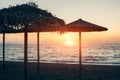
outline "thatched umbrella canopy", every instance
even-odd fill
[[[16,33],[16,30],[7,26],[0,26],[0,33]]]
[[[65,26],[64,28],[65,24],[64,21],[56,17],[51,17],[47,19],[42,20],[44,21],[38,22],[37,21],[38,24],[31,24],[27,29],[28,32],[51,32],[58,31],[63,32],[65,28]],[[23,28],[22,28],[16,31],[21,32],[25,32],[26,31],[25,27]],[[38,23],[42,23],[40,24]]]
[[[8,8],[1,9],[0,12],[0,25],[3,25],[8,26],[13,28],[19,32],[24,32],[24,64],[25,80],[27,80],[27,61],[28,45],[28,32],[40,32],[60,31],[63,27],[65,24],[63,20],[53,16],[53,15],[45,10],[43,10],[39,8],[38,7],[35,3],[31,3],[31,2],[29,3],[20,5],[12,6]],[[38,45],[38,58],[39,56],[39,44]],[[38,60],[39,62],[39,57]],[[39,33],[38,34],[39,37]],[[37,39],[39,40],[39,38]],[[39,41],[37,42],[39,43]]]
[[[69,32],[79,32],[79,65],[80,69],[79,67],[80,71],[80,76],[81,78],[81,74],[82,62],[82,52],[81,39],[81,32],[88,32],[101,31],[107,31],[108,29],[104,27],[98,25],[85,21],[81,19],[74,21],[66,25],[68,33]]]
[[[53,16],[53,15],[45,10],[43,10],[37,7],[38,6],[34,3],[27,3],[29,4],[25,4],[14,6],[12,6],[8,8],[1,9],[0,12],[0,25],[4,24],[5,25],[11,27],[12,27],[17,30],[23,28],[33,27],[37,27],[37,30],[35,31],[35,29],[31,31],[33,31],[36,32],[38,29],[39,27],[39,31],[42,31],[42,29],[45,29],[45,31],[47,27],[49,32],[49,29],[58,30],[59,27],[60,29],[62,25],[63,26],[65,24],[63,20]]]
[[[67,30],[73,32],[87,32],[100,31],[106,31],[108,29],[106,28],[101,26],[88,22],[81,19],[74,21],[68,24],[67,25]]]

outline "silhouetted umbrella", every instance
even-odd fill
[[[28,32],[38,32],[38,36],[39,36],[39,32],[57,31],[62,29],[61,26],[62,28],[65,24],[63,20],[53,16],[53,15],[45,10],[43,10],[39,8],[38,7],[35,3],[31,3],[31,2],[27,4],[18,5],[16,6],[12,6],[8,8],[1,9],[0,12],[0,25],[3,25],[11,27],[17,30],[17,32],[24,32],[24,64],[25,80],[27,80],[27,61],[28,45]],[[39,43],[38,45],[38,64],[39,62]],[[39,39],[40,38],[36,39],[39,40]],[[39,65],[38,66],[39,68]]]
[[[106,28],[101,26],[88,22],[81,19],[74,21],[66,25],[67,26],[67,30],[70,32],[79,32],[79,65],[80,69],[79,67],[80,71],[80,75],[81,77],[81,73],[82,61],[82,52],[81,39],[81,32],[87,32],[100,31],[105,31],[109,29]]]
[[[0,33],[4,34],[3,35],[3,70],[5,70],[5,33],[15,33],[17,31],[15,30],[14,29],[7,26],[0,26]]]
[[[108,29],[106,28],[101,26],[88,22],[81,19],[77,20],[68,24],[67,25],[67,30],[73,32],[87,32],[100,31],[106,31]]]
[[[24,28],[25,31],[25,28],[33,27],[37,27],[38,32],[39,31],[42,31],[44,29],[48,28],[48,32],[50,28],[51,29],[55,30],[56,27],[57,31],[59,27],[60,29],[62,24],[63,25],[65,24],[63,20],[53,16],[53,15],[45,10],[43,10],[37,7],[38,6],[34,3],[27,3],[29,4],[25,4],[14,6],[12,6],[8,8],[1,9],[0,12],[0,25],[5,24],[7,26],[15,28],[17,30]],[[34,30],[32,30],[34,33],[35,28]],[[39,30],[38,29],[39,27]]]

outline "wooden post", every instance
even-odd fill
[[[37,72],[39,75],[39,65],[40,60],[39,57],[40,59],[39,55],[40,57],[39,52],[39,48],[40,50],[39,43],[39,32],[37,32]]]
[[[82,64],[82,51],[81,38],[81,32],[79,32],[79,74],[80,80],[81,80],[81,76]]]
[[[27,56],[28,52],[28,34],[26,30],[24,33],[24,80],[27,80],[27,58],[28,54]]]
[[[5,33],[3,33],[3,70],[5,70]]]

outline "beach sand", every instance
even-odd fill
[[[26,73],[28,73],[27,77],[28,75],[28,80],[116,80],[120,80],[120,66],[112,65],[83,65],[82,68],[81,79],[79,77],[79,65],[75,64],[63,64],[47,63],[40,63],[40,72],[41,73],[37,74],[37,63],[35,62],[29,62],[28,65],[28,72]],[[6,69],[4,72],[2,69],[2,62],[0,62],[0,80],[24,80],[24,63],[22,62],[11,62],[7,61],[6,64]]]

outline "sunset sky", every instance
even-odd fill
[[[102,27],[106,27],[110,30],[103,32],[98,32],[82,33],[82,41],[85,42],[103,42],[107,43],[116,42],[114,43],[120,42],[120,6],[120,0],[1,0],[0,3],[0,9],[5,8],[3,7],[8,7],[9,5],[13,5],[25,3],[31,1],[35,2],[38,6],[38,7],[46,10],[56,16],[62,19],[66,22],[66,24],[79,19],[80,18],[81,18],[86,21],[99,25],[104,26]],[[69,41],[76,42],[77,39],[78,41],[78,34],[67,33],[63,35],[60,36],[58,33],[41,33],[41,40],[43,43],[46,42],[62,42]],[[7,43],[23,43],[23,34],[7,34],[6,37],[7,37],[6,40]],[[29,34],[29,43],[36,43],[36,33],[32,34]],[[0,33],[0,43],[2,43],[2,36]]]

